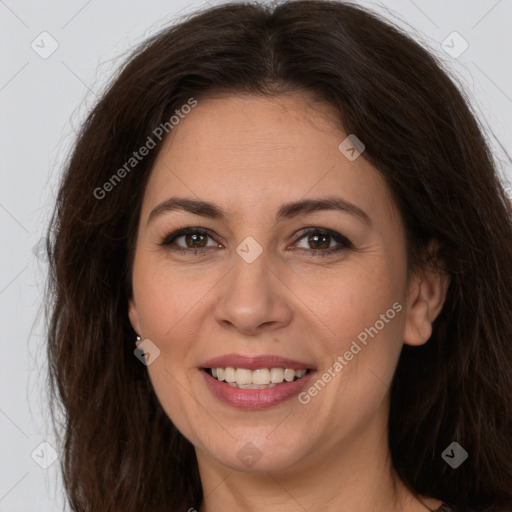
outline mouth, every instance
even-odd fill
[[[257,410],[278,405],[299,394],[307,385],[316,373],[316,369],[310,364],[276,356],[245,356],[234,354],[230,354],[211,359],[198,368],[211,395],[223,403],[235,408],[242,409]]]

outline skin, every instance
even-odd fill
[[[161,149],[145,191],[139,225],[133,272],[134,295],[129,305],[129,317],[135,331],[158,346],[161,355],[147,368],[156,393],[169,418],[195,447],[205,496],[199,512],[247,510],[252,511],[342,510],[423,512],[441,505],[439,500],[413,496],[393,471],[387,439],[389,388],[403,344],[420,345],[428,341],[434,320],[442,308],[449,278],[421,271],[407,280],[406,240],[402,220],[382,175],[361,156],[350,162],[337,147],[348,136],[334,122],[334,112],[326,105],[295,93],[269,98],[254,96],[218,96],[202,100],[173,130]],[[403,307],[308,404],[302,405],[294,398],[264,410],[241,410],[222,403],[210,393],[198,368],[207,359],[229,353],[249,355],[273,354],[310,363],[321,377],[364,329],[374,325],[397,302]],[[347,212],[320,211],[277,222],[274,215],[283,203],[334,195],[354,204],[367,213],[372,225]],[[148,221],[149,213],[159,204],[174,195],[216,203],[227,212],[226,222],[183,211],[168,211]],[[180,253],[159,244],[180,227],[205,228],[213,233],[202,242],[205,252],[194,254],[193,241],[183,236],[174,242],[190,252]],[[334,238],[312,241],[298,231],[308,227],[328,229],[347,237],[355,246],[323,257],[317,253],[339,245]],[[235,252],[238,245],[251,235],[264,251],[250,264]],[[237,455],[249,441],[257,447],[262,457],[249,469]]]

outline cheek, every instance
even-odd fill
[[[159,356],[147,369],[154,391],[164,411],[178,429],[189,439],[194,435],[194,430],[191,426],[201,417],[200,408],[191,400],[190,389],[197,370],[190,361],[192,342],[197,336],[196,332],[202,323],[197,318],[201,311],[201,299],[212,285],[198,279],[192,279],[187,274],[152,260],[141,257],[134,269],[134,292],[144,336],[156,344],[160,352]]]
[[[213,286],[214,282],[203,273],[193,277],[187,271],[177,267],[173,268],[169,265],[140,258],[140,264],[134,268],[134,291],[140,320],[144,330],[144,335],[162,343],[173,338],[173,333],[181,332],[190,322],[190,317],[194,315],[200,305],[201,300]]]
[[[393,303],[403,304],[403,288],[400,277],[392,274],[389,268],[381,262],[376,261],[355,271],[343,273],[342,277],[325,282],[321,293],[317,293],[316,299],[312,301],[315,305],[314,313],[324,318],[333,335],[342,339],[357,337],[359,333],[379,322],[378,327],[381,327],[381,315],[385,315],[384,322],[386,331],[400,332],[401,315],[397,313],[398,305],[393,310]]]
[[[404,318],[402,278],[394,274],[382,258],[379,263],[375,262],[357,272],[347,273],[337,283],[331,282],[322,302],[322,318],[330,328],[323,344],[325,368],[332,368],[337,384],[332,389],[334,401],[349,401],[353,404],[380,401],[386,390],[385,386],[391,382],[401,349]]]

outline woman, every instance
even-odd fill
[[[70,504],[75,511],[259,510],[442,511],[510,510],[512,505],[512,317],[511,212],[486,142],[462,95],[430,54],[396,28],[358,6],[336,1],[297,1],[273,6],[233,3],[205,10],[149,39],[133,54],[86,120],[67,165],[50,230],[49,357],[53,401],[65,412],[62,470]]]

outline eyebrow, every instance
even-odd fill
[[[358,218],[371,227],[372,222],[368,214],[356,205],[338,197],[331,196],[319,199],[305,199],[285,204],[280,207],[276,216],[276,221],[280,221],[293,218],[301,215],[305,215],[320,211],[332,210],[350,214]],[[156,206],[151,212],[148,217],[147,224],[163,214],[172,211],[184,211],[208,218],[216,219],[227,222],[227,214],[222,208],[212,203],[194,199],[175,197],[171,197]]]

